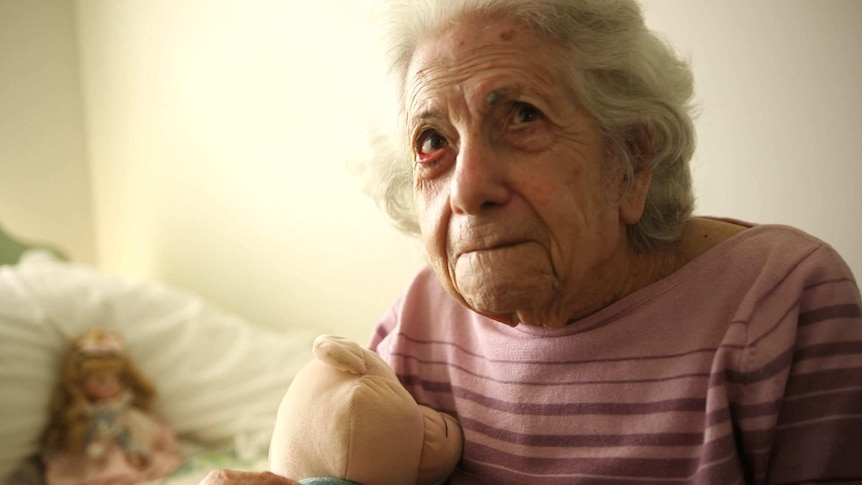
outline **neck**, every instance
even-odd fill
[[[605,263],[592,271],[592,277],[586,278],[581,287],[560,289],[561,293],[552,308],[530,309],[516,314],[513,322],[503,322],[510,324],[520,322],[528,325],[552,328],[561,328],[583,319],[609,306],[630,294],[665,278],[686,263],[689,259],[681,244],[656,249],[648,253],[637,252],[623,239],[617,250]]]
[[[688,263],[725,240],[746,229],[745,227],[721,221],[701,218],[693,218],[686,223],[682,236],[679,241],[671,245],[657,248],[648,253],[637,252],[627,244],[616,262],[602,269],[594,281],[592,288],[605,288],[600,292],[594,292],[595,298],[580,298],[580,301],[590,303],[575,308],[561,326],[570,324],[586,317],[612,304],[628,295],[653,284],[669,276]],[[589,295],[588,289],[582,293]]]
[[[657,249],[649,253],[637,252],[627,246],[626,251],[626,257],[622,259],[616,270],[606,270],[607,279],[604,292],[593,299],[591,304],[578,308],[571,314],[566,323],[570,323],[580,320],[609,306],[630,294],[653,284],[670,275],[683,264],[677,247]]]

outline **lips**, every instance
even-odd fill
[[[472,217],[451,221],[446,242],[448,256],[456,258],[470,253],[489,252],[506,249],[529,243],[540,243],[533,222],[526,218],[518,217],[511,217],[505,222],[498,217],[492,218],[482,218]]]
[[[516,240],[495,242],[491,243],[484,241],[481,243],[467,245],[464,249],[457,251],[455,255],[459,256],[475,252],[500,250],[510,248],[531,242],[531,241],[523,239],[518,239]]]

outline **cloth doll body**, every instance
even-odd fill
[[[270,448],[269,467],[273,473],[299,480],[308,485],[343,485],[353,483],[365,485],[406,485],[439,483],[445,480],[454,469],[460,459],[463,443],[461,428],[453,417],[418,404],[400,383],[391,368],[375,353],[343,338],[325,335],[315,339],[313,350],[315,358],[299,371],[285,395],[280,406]]]

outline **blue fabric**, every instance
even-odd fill
[[[355,482],[350,481],[342,479],[330,477],[313,477],[300,480],[300,483],[304,485],[360,485]]]

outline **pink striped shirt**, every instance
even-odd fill
[[[782,226],[755,226],[719,244],[670,276],[560,330],[520,326],[511,328],[473,313],[446,294],[429,268],[424,269],[383,319],[370,345],[389,363],[418,402],[455,415],[464,427],[465,443],[464,458],[449,483],[590,484],[673,484],[806,483],[831,480],[850,482],[862,481],[862,321],[859,289],[848,267],[828,245],[798,230]]]

